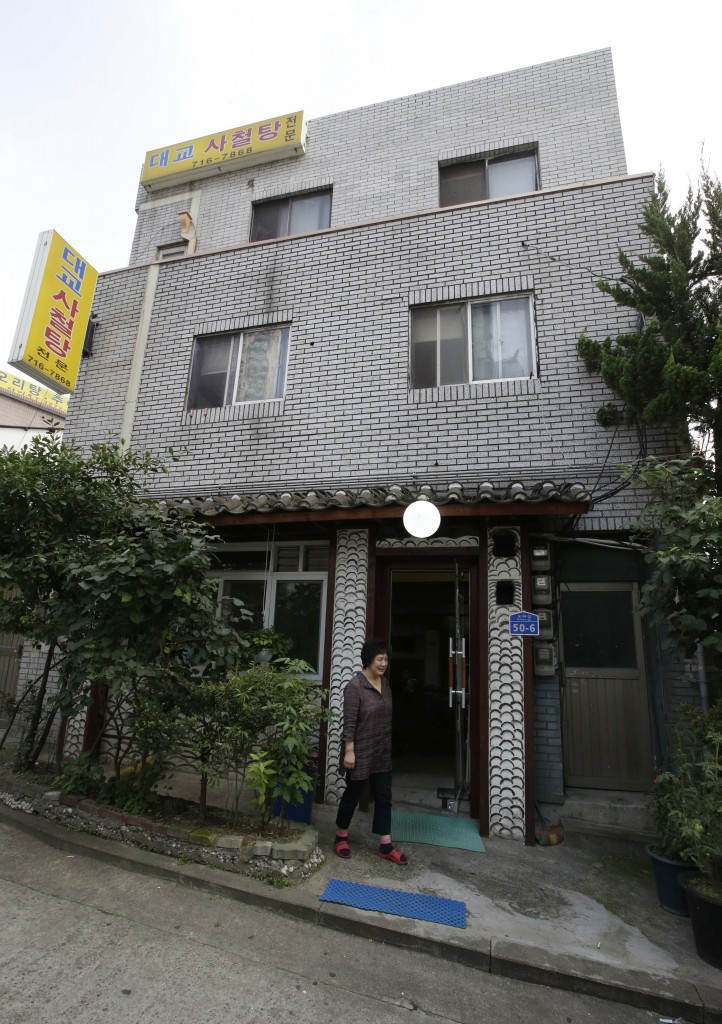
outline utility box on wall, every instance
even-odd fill
[[[550,643],[539,642],[535,642],[533,648],[533,663],[535,675],[545,677],[554,676],[556,672],[556,650],[554,645]]]
[[[532,609],[539,618],[539,633],[538,635],[540,640],[552,640],[554,637],[554,614],[552,608],[548,607],[537,607]]]
[[[532,540],[531,547],[531,567],[532,573],[540,573],[549,572],[551,568],[551,550],[550,543],[545,540]]]

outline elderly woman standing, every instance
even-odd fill
[[[340,803],[336,820],[337,832],[334,842],[335,853],[344,860],[353,856],[348,841],[348,830],[365,783],[369,781],[374,797],[373,833],[380,835],[379,856],[401,866],[409,864],[406,855],[392,844],[391,837],[392,775],[391,771],[392,697],[390,686],[385,674],[389,663],[389,648],[382,640],[367,640],[363,645],[361,654],[362,671],[356,673],[347,685],[344,694],[344,714],[342,740],[342,765],[346,772],[347,786]]]

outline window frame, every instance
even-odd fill
[[[221,545],[218,553],[239,551],[262,552],[267,556],[267,568],[246,570],[221,568],[211,570],[208,576],[218,579],[217,614],[221,615],[225,581],[239,580],[263,582],[264,588],[262,614],[262,628],[274,627],[278,583],[289,582],[321,582],[321,597],[319,611],[319,627],[317,651],[318,668],[310,676],[319,680],[323,678],[325,649],[326,619],[328,596],[328,570],[303,570],[306,550],[311,547],[324,547],[330,552],[330,545],[324,541],[294,541],[290,542],[274,542],[270,544],[256,544],[230,543]],[[294,570],[274,570],[278,550],[283,547],[299,547],[298,569]]]
[[[462,300],[455,302],[420,304],[411,307],[409,313],[409,385],[411,391],[418,391],[456,386],[500,383],[504,381],[538,379],[538,353],[533,292],[525,292],[515,293]],[[472,317],[473,308],[481,306],[493,306],[500,307],[504,302],[526,300],[527,304],[527,315],[530,373],[522,375],[474,378],[473,374],[474,364]],[[441,336],[439,316],[441,310],[462,307],[464,311],[464,321],[466,352],[466,379],[441,382],[441,347],[444,340]],[[437,313],[435,342],[436,350],[435,383],[417,385],[414,381],[413,368],[414,364],[413,357],[415,343],[413,336],[413,319],[414,311],[433,310]]]
[[[276,402],[284,399],[286,388],[291,337],[291,324],[287,322],[244,328],[234,331],[219,331],[195,335],[193,343],[189,369],[185,408],[186,413],[196,412],[206,409],[219,409],[255,405],[265,402]],[[239,388],[239,381],[244,363],[244,337],[275,330],[280,331],[279,357],[276,372],[275,395],[261,398],[236,399]],[[229,344],[225,374],[223,400],[220,404],[210,405],[191,404],[200,385],[201,370],[196,371],[196,361],[201,345],[217,339],[227,339]],[[197,382],[195,375],[197,371],[199,378]]]
[[[291,232],[292,211],[293,203],[315,197],[328,199],[328,223],[321,227],[310,230],[327,230],[331,225],[333,197],[333,190],[331,186],[312,190],[275,197],[270,197],[253,202],[249,237],[250,243],[269,241],[276,239],[290,237],[294,235],[309,233],[305,231]],[[256,218],[256,211],[264,207],[267,209],[273,205],[279,208],[279,219],[283,218],[286,230],[278,230],[276,234],[260,237],[255,237],[257,223]]]
[[[442,208],[474,202],[502,199],[508,196],[520,194],[529,194],[540,189],[540,178],[538,152],[537,147],[530,147],[512,151],[476,156],[461,160],[451,160],[445,161],[439,165],[439,206]],[[534,188],[521,193],[515,192],[509,192],[504,195],[491,197],[489,193],[489,165],[510,162],[530,157],[534,158]],[[443,175],[445,171],[463,167],[475,167],[480,169],[483,181],[482,194],[475,198],[465,199],[459,202],[443,201]]]
[[[161,262],[165,262],[170,260],[183,258],[188,255],[188,241],[161,244],[156,247],[156,259]]]

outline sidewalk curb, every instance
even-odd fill
[[[691,1024],[722,1024],[722,991],[709,986],[637,971],[617,968],[582,957],[561,956],[536,947],[493,936],[486,937],[474,948],[446,936],[422,934],[418,922],[400,918],[382,920],[354,908],[325,903],[296,886],[285,890],[270,890],[267,884],[251,878],[197,864],[179,864],[162,855],[82,833],[76,833],[44,819],[0,804],[0,822],[16,827],[51,846],[154,877],[162,878],[318,925],[456,962],[480,971],[617,1002],[669,1016],[681,1017]]]

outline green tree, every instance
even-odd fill
[[[633,475],[652,493],[644,514],[646,553],[649,575],[642,587],[641,606],[642,613],[663,624],[668,639],[688,657],[694,656],[698,642],[708,652],[708,662],[712,668],[722,663],[722,497],[715,492],[712,468],[703,457],[686,460],[649,461]]]
[[[718,179],[703,171],[697,191],[691,189],[678,212],[670,210],[668,189],[662,173],[644,209],[641,227],[651,244],[651,252],[631,256],[620,251],[619,259],[624,274],[618,282],[600,281],[597,287],[621,305],[641,313],[640,329],[597,341],[582,333],[577,349],[589,372],[599,375],[623,403],[623,410],[606,404],[598,411],[598,419],[606,426],[624,417],[627,422],[667,427],[688,447],[690,443],[690,425],[710,437],[714,459],[716,493],[722,494],[722,294],[720,285],[722,269],[722,188]]]
[[[178,747],[181,696],[189,694],[188,683],[202,672],[222,673],[237,663],[244,643],[237,630],[217,616],[215,582],[207,576],[214,563],[208,527],[183,508],[165,508],[149,496],[148,481],[164,467],[148,454],[140,455],[116,445],[94,445],[88,454],[54,438],[39,438],[21,452],[0,451],[0,582],[10,594],[0,608],[0,630],[24,634],[35,646],[48,645],[43,670],[27,691],[23,734],[16,763],[22,769],[37,760],[58,712],[63,723],[95,696],[106,713],[113,709],[121,716],[114,760],[116,777],[130,750],[157,773],[160,763]],[[59,683],[51,694],[48,684],[54,670]],[[58,752],[63,745],[61,725]]]
[[[207,809],[208,787],[226,777],[232,784],[233,801],[232,818],[237,821],[241,795],[245,781],[249,756],[258,740],[272,724],[269,681],[275,676],[264,663],[258,664],[258,654],[268,654],[277,659],[286,657],[293,642],[271,628],[243,631],[243,639],[248,646],[240,652],[236,671],[229,673],[205,672],[200,679],[186,682],[187,693],[182,700],[185,711],[183,722],[184,736],[184,758],[200,778],[199,801],[200,814],[204,819]],[[230,621],[240,623],[239,614],[248,611],[243,608],[231,610]]]

